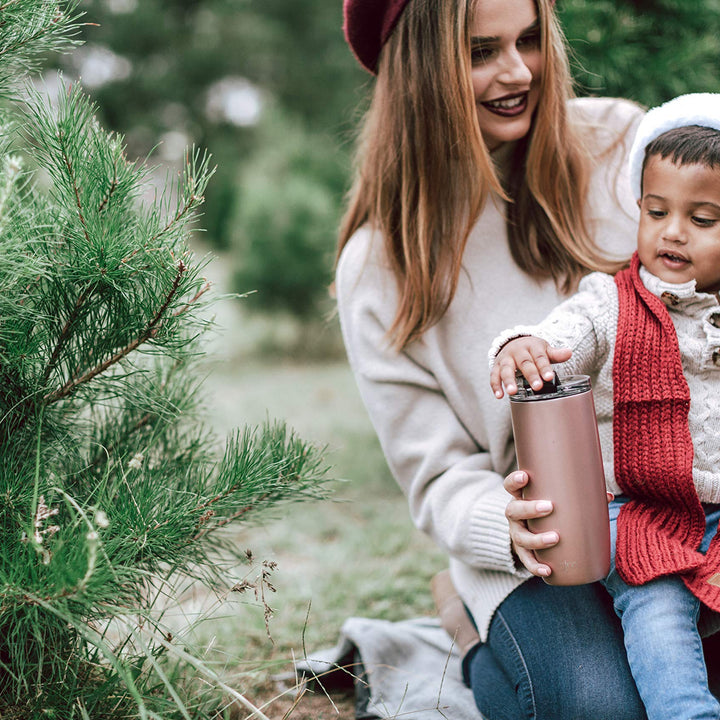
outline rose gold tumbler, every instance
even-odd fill
[[[518,394],[510,396],[512,420],[518,467],[529,475],[529,481],[523,493],[525,499],[550,500],[555,508],[547,517],[527,521],[531,532],[557,531],[560,540],[554,547],[536,551],[537,559],[551,567],[552,573],[545,581],[552,585],[577,585],[592,582],[605,577],[609,571],[610,561],[609,520],[603,467],[593,397],[588,376],[568,376],[559,380],[556,374],[556,382],[545,384],[544,389],[535,393],[526,382],[518,382]]]

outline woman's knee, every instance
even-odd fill
[[[532,668],[528,667],[512,677],[505,671],[488,645],[484,645],[475,654],[469,664],[468,673],[477,706],[485,720],[646,720],[646,714],[633,684],[628,688],[608,685],[579,668],[577,673],[556,673],[549,670],[554,660],[548,655],[545,671],[536,673],[531,678]],[[518,655],[518,665],[522,665],[522,658]]]
[[[579,674],[575,677],[567,678],[568,681],[564,687],[555,688],[555,695],[546,692],[537,693],[537,720],[608,720],[647,720],[645,709],[633,683],[625,692],[622,687],[604,687]]]
[[[510,688],[515,698],[515,716],[535,720],[574,720],[589,718],[596,720],[640,720],[646,717],[628,666],[619,621],[613,611],[609,597],[600,587],[554,588],[532,580],[520,587],[500,605],[492,621],[488,641],[475,669],[474,685],[483,684],[483,673],[497,666],[506,680],[502,695],[507,698]],[[493,691],[474,687],[475,697],[486,704],[483,714],[491,720],[502,720],[507,717],[488,705],[493,698]]]
[[[487,645],[483,645],[474,652],[467,669],[468,680],[474,696],[476,704],[483,717],[489,720],[518,720],[531,717],[521,705],[517,689],[497,661],[492,652]]]

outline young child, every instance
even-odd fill
[[[592,378],[608,490],[617,495],[610,505],[613,564],[605,582],[621,618],[629,664],[650,720],[720,719],[720,703],[710,692],[698,625],[701,604],[720,612],[720,433],[714,432],[720,398],[720,94],[683,95],[650,111],[641,122],[629,157],[631,178],[641,212],[636,249],[629,268],[614,277],[596,272],[581,280],[578,293],[560,305],[540,325],[515,327],[496,338],[490,351],[491,386],[497,398],[517,392],[516,371],[520,371],[535,390],[554,377],[551,363],[564,363],[563,374],[589,374]],[[550,569],[542,564],[527,568],[539,575],[549,575]],[[517,550],[521,560],[527,546]]]

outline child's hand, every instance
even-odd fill
[[[517,391],[515,375],[517,370],[521,371],[534,390],[541,390],[544,381],[551,381],[555,378],[552,363],[563,363],[571,357],[572,351],[567,348],[555,348],[542,339],[532,336],[523,336],[514,339],[505,344],[497,356],[490,377],[490,384],[497,398],[503,398],[503,386],[509,395],[514,395]]]

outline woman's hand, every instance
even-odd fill
[[[516,372],[520,370],[534,390],[541,390],[544,381],[552,381],[555,374],[551,364],[564,362],[571,357],[572,351],[567,348],[557,348],[550,345],[545,340],[532,336],[522,336],[514,339],[505,344],[497,355],[490,376],[490,384],[497,398],[503,398],[503,384],[508,394],[512,395],[517,392],[516,377]]]
[[[529,481],[528,475],[522,471],[515,471],[506,477],[504,481],[504,487],[513,497],[506,506],[505,514],[509,524],[509,531],[513,553],[525,568],[534,575],[545,578],[551,576],[551,568],[547,565],[539,562],[534,551],[555,546],[559,540],[558,532],[550,531],[535,534],[527,528],[527,520],[545,517],[553,511],[553,503],[546,500],[522,500],[522,491]],[[611,492],[605,491],[608,504],[615,498]]]
[[[532,533],[527,526],[527,520],[544,517],[552,513],[553,507],[551,501],[541,500],[522,500],[522,491],[529,481],[526,473],[522,471],[515,471],[506,477],[504,481],[504,487],[513,497],[506,507],[505,514],[509,523],[510,537],[513,550],[521,564],[534,575],[545,578],[551,575],[551,567],[538,561],[534,551],[554,546],[559,540],[558,532],[553,531],[538,533]]]

